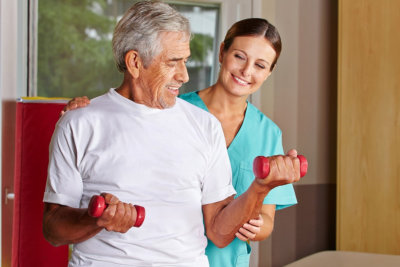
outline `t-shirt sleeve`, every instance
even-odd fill
[[[276,187],[272,190],[269,193],[264,199],[263,204],[276,204],[276,210],[282,209],[293,205],[297,204],[297,200],[294,189],[292,184],[289,184]],[[275,146],[271,155],[281,155],[285,154],[283,150],[282,139],[282,134],[279,129],[279,134],[276,139]]]
[[[232,172],[221,125],[215,120],[211,126],[210,137],[210,150],[209,159],[202,186],[202,205],[213,203],[223,200],[230,196],[237,194],[232,185]]]
[[[64,125],[62,126],[58,122],[52,137],[49,148],[49,159],[48,174],[43,201],[46,202],[69,206],[75,208],[79,208],[81,198],[83,190],[82,178],[77,166],[77,152],[72,133],[69,127]]]

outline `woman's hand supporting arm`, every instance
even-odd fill
[[[204,205],[203,210],[204,219],[207,237],[218,247],[226,247],[235,237],[236,232],[241,228],[243,224],[247,222],[251,219],[257,217],[261,208],[264,199],[267,193],[263,187],[254,181],[247,191],[234,200],[232,196],[222,201],[210,204]]]
[[[225,247],[235,238],[236,234],[243,225],[252,219],[258,218],[263,205],[263,201],[266,195],[274,188],[278,186],[295,182],[300,179],[300,164],[296,154],[288,156],[276,156],[270,157],[270,174],[264,179],[255,179],[246,192],[234,200],[232,196],[219,202],[203,205],[203,213],[207,237],[218,247]],[[262,218],[268,221],[273,220],[274,212]],[[267,236],[272,231],[273,223],[272,221],[271,228],[266,230]]]
[[[248,222],[243,225],[236,234],[236,237],[243,241],[261,241],[269,237],[273,230],[274,226],[275,209],[275,205],[269,204],[264,204],[261,209],[261,213],[257,219],[252,219]]]

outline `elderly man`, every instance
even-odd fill
[[[87,108],[71,111],[64,115],[57,125],[51,142],[48,178],[44,197],[45,207],[43,221],[43,229],[46,239],[54,245],[75,244],[69,266],[98,266],[104,267],[127,266],[208,266],[208,260],[204,253],[207,241],[205,234],[218,246],[223,247],[231,242],[239,228],[246,222],[257,215],[264,198],[271,189],[264,180],[255,180],[246,193],[233,200],[235,192],[231,184],[231,170],[220,123],[210,114],[184,101],[177,98],[180,86],[189,80],[185,64],[190,54],[189,44],[190,33],[188,20],[166,4],[147,1],[137,3],[127,11],[116,27],[113,39],[113,50],[118,69],[124,73],[124,80],[120,86],[93,100]],[[290,157],[277,157],[272,159],[268,185],[284,184],[299,178],[299,161]],[[108,206],[99,218],[93,218],[88,215],[87,208],[90,196],[102,193]],[[146,207],[146,218],[141,228],[131,228],[136,222],[136,210],[130,202]]]

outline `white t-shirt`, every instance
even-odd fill
[[[235,194],[231,181],[231,170],[221,125],[211,114],[178,98],[175,105],[168,109],[154,109],[134,102],[118,94],[115,90],[111,89],[108,93],[92,100],[90,106],[69,112],[63,116],[57,124],[51,142],[47,184],[43,201],[78,208],[86,208],[92,195],[106,192],[114,194],[122,201],[143,206],[146,210],[146,215],[143,225],[139,228],[132,228],[126,233],[109,232],[104,230],[92,238],[74,246],[70,266],[177,266],[209,266],[204,252],[207,242],[204,231],[202,205],[216,202]]]

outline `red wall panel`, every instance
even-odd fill
[[[13,230],[12,263],[12,267],[58,267],[67,266],[68,258],[68,246],[54,247],[45,240],[42,233],[43,195],[47,177],[47,170],[49,145],[53,131],[61,110],[65,103],[17,102],[15,138],[15,166],[14,189],[15,194],[14,205]]]

